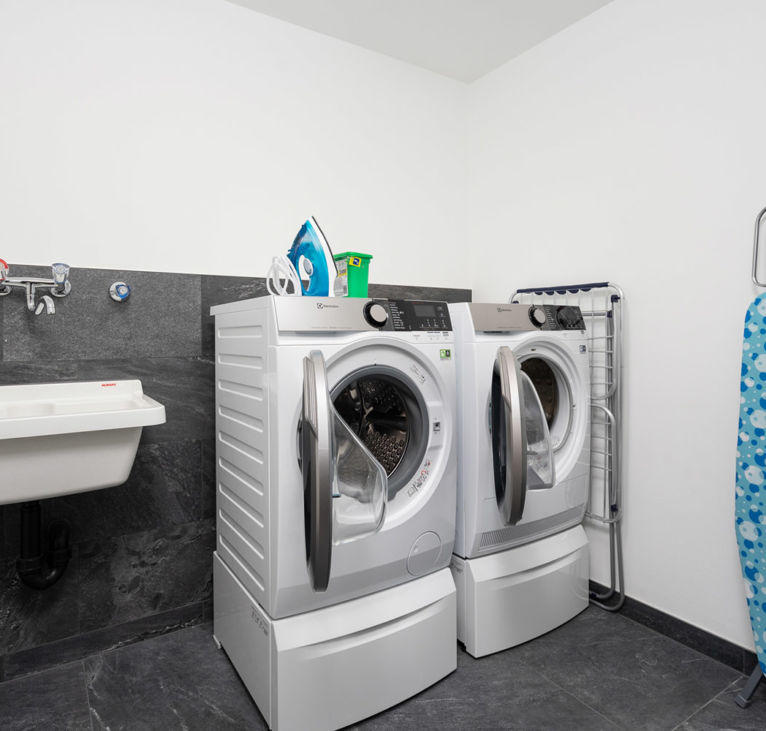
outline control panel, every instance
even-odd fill
[[[447,304],[439,301],[401,300],[381,300],[368,303],[369,315],[365,314],[367,321],[374,325],[370,318],[376,307],[385,310],[388,317],[382,321],[382,325],[375,325],[382,329],[398,331],[451,331],[452,327]]]
[[[514,303],[509,304],[469,303],[469,309],[474,327],[477,332],[514,332],[537,331],[585,330],[585,323],[579,307],[564,305],[530,305]]]
[[[440,301],[369,299],[339,297],[273,297],[273,303],[279,332],[364,332],[377,330],[384,331],[423,331],[438,332],[451,331],[452,327],[447,303]]]
[[[534,305],[530,307],[530,319],[534,311],[535,317],[533,323],[543,330],[585,330],[585,323],[580,308],[576,306],[558,305]],[[544,322],[540,321],[541,314],[544,318]]]

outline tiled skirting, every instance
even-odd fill
[[[742,673],[749,674],[756,665],[757,659],[755,653],[705,631],[641,602],[626,596],[624,606],[619,612],[625,616],[718,661],[727,665]],[[590,590],[601,594],[606,591],[606,587],[591,580]]]
[[[56,301],[55,316],[29,314],[20,290],[0,298],[0,385],[58,381],[140,379],[145,392],[166,406],[167,423],[144,429],[135,464],[126,484],[117,487],[42,501],[44,520],[65,519],[70,523],[73,555],[63,579],[46,591],[33,590],[20,583],[14,568],[19,546],[20,506],[0,506],[0,680],[9,679],[211,618],[212,554],[215,543],[214,407],[213,320],[208,311],[212,305],[266,294],[265,279],[91,269],[71,270],[72,294]],[[370,285],[370,296],[470,301],[470,290]],[[122,279],[134,289],[129,300],[118,304],[108,297],[108,286]],[[49,276],[49,269],[11,263],[10,275]]]

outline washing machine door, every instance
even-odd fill
[[[317,591],[325,591],[329,581],[332,548],[332,516],[333,482],[332,443],[333,432],[329,400],[327,396],[327,382],[323,355],[314,350],[303,362],[303,397],[300,436],[300,451],[304,496],[304,516],[307,564],[312,588]]]
[[[376,532],[382,524],[385,512],[387,495],[386,472],[340,417],[333,406],[329,391],[324,357],[320,351],[312,351],[303,361],[303,397],[300,430],[300,458],[304,495],[304,520],[307,566],[312,588],[316,591],[325,591],[329,583],[333,545],[363,538]]]
[[[503,346],[498,349],[493,369],[490,406],[490,423],[494,480],[498,506],[505,524],[514,525],[520,521],[523,514],[527,489],[549,489],[555,481],[552,445],[545,415],[535,388],[528,376],[522,372],[517,358],[509,347]]]

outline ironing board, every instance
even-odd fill
[[[740,383],[740,408],[737,447],[735,500],[735,526],[746,596],[758,662],[745,686],[734,699],[743,708],[751,704],[753,694],[766,673],[766,294],[757,296],[748,308],[745,315]],[[757,216],[755,226],[752,277],[754,284],[765,286],[757,277],[758,244],[761,222],[766,212],[765,207]]]
[[[740,389],[741,393],[737,457],[735,511],[736,532],[750,618],[759,662],[745,687],[736,698],[738,704],[744,707],[750,704],[753,693],[766,671],[766,594],[760,588],[766,588],[766,523],[766,485],[766,297],[760,295],[749,306],[745,318]]]

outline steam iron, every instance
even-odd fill
[[[292,264],[298,275],[302,294],[308,296],[335,296],[334,287],[337,271],[332,252],[328,243],[316,219],[312,216],[303,224],[287,254],[287,258]],[[308,288],[304,283],[304,279],[309,281]]]

